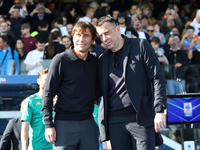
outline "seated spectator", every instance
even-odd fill
[[[8,26],[8,29],[10,32],[12,24],[10,20],[5,20]]]
[[[62,36],[64,36],[68,34],[66,26],[63,26],[63,21],[62,17],[58,17],[54,19],[53,22],[53,28],[58,27],[60,29]]]
[[[25,21],[25,18],[21,18],[20,16],[20,12],[19,9],[13,9],[12,13],[13,17],[14,18],[10,18],[10,15],[7,16],[7,17],[11,22],[12,23],[11,30],[14,34],[16,39],[22,38],[19,36],[21,35],[20,32],[20,27],[24,22],[25,24],[26,19]]]
[[[175,26],[173,26],[170,31],[170,33],[169,31],[166,35],[165,33],[165,38],[168,43],[170,36],[176,34],[180,36],[180,34],[178,28]]]
[[[138,38],[142,38],[147,39],[150,43],[149,35],[145,32],[142,31],[142,26],[140,21],[137,16],[134,15],[131,20],[131,24],[133,28],[137,31],[138,35]]]
[[[119,13],[118,15],[117,22],[120,27],[120,34],[126,35],[125,34],[125,32],[127,27],[125,23],[126,23],[126,19],[124,14],[123,13]]]
[[[132,3],[130,9],[130,13],[126,16],[129,17],[131,19],[132,16],[136,13],[137,7],[137,3]]]
[[[65,47],[65,50],[69,50],[71,45],[72,45],[72,43],[70,37],[66,36],[62,37],[62,45],[66,46]]]
[[[118,15],[120,12],[120,11],[116,9],[117,10],[113,10],[112,12],[112,16],[115,21],[117,21]]]
[[[49,35],[48,42],[48,43],[45,47],[44,55],[44,59],[51,59],[57,54],[65,51],[65,46],[61,44],[60,43],[62,35],[61,34],[59,30],[55,28],[53,29],[52,29]]]
[[[42,5],[40,4],[38,4],[36,8],[31,12],[29,18],[29,23],[30,21],[32,31],[37,31],[38,29],[39,21],[44,20],[46,20],[48,24],[50,25],[52,21],[53,19],[53,15],[52,15],[50,10]],[[50,27],[49,25],[49,29],[50,29]]]
[[[99,4],[97,2],[93,2],[89,4],[89,8],[90,7],[93,9],[94,13],[94,17],[98,19],[103,16],[106,16],[106,14],[103,10],[99,8]]]
[[[12,50],[8,44],[7,45],[8,41],[8,40],[7,36],[3,35],[4,36],[0,36],[0,75],[19,75],[20,69],[19,60],[18,55],[16,50]]]
[[[19,39],[16,41],[15,50],[18,52],[19,60],[24,60],[26,58],[27,52],[24,51],[24,44],[23,40]]]
[[[151,12],[149,6],[143,6],[141,7],[142,13],[143,14],[141,15],[146,16],[147,20],[150,25],[153,25],[153,20],[150,18],[152,14],[152,10]]]
[[[63,24],[63,26],[66,26],[67,24],[67,18],[64,16],[62,16]]]
[[[72,34],[72,32],[74,25],[71,23],[67,23],[67,26],[66,24],[68,35],[66,36],[69,36],[73,44]]]
[[[87,8],[86,12],[86,16],[79,18],[78,22],[83,21],[91,22],[91,20],[94,15],[94,10],[90,7],[88,8]]]
[[[195,50],[197,49],[197,45],[194,43],[191,45],[194,35],[194,27],[190,26],[189,25],[186,29],[186,32],[184,36],[183,36],[179,45],[180,48],[187,52],[187,55],[190,49]]]
[[[32,51],[29,52],[26,57],[24,61],[24,64],[26,64],[26,70],[28,71],[28,75],[37,75],[39,71],[39,70],[43,68],[42,63],[44,54],[45,40],[40,38],[38,38],[36,44],[36,49]]]
[[[14,0],[14,5],[10,8],[9,12],[10,16],[10,18],[13,18],[13,14],[11,13],[15,10],[13,9],[19,9],[20,11],[20,15],[22,18],[26,18],[26,17],[28,14],[28,12],[26,8],[26,5],[21,3],[21,0]]]
[[[35,46],[37,39],[36,37],[31,37],[30,32],[30,25],[26,23],[21,25],[21,30],[22,36],[21,38],[24,42],[24,48],[25,52],[29,53],[28,52],[35,49],[36,48],[36,44]]]
[[[146,30],[146,32],[149,36],[150,42],[151,40],[154,36],[154,26],[153,25],[149,25]]]
[[[166,42],[165,35],[164,34],[160,32],[160,26],[158,22],[156,22],[152,25],[154,25],[154,36],[159,38],[160,40],[160,44],[162,48],[164,46]]]
[[[146,32],[147,27],[149,26],[148,17],[149,16],[143,15],[141,19],[142,29],[143,32]]]
[[[94,17],[93,17],[91,21],[91,24],[96,27],[98,20],[98,18]]]
[[[161,27],[161,32],[166,35],[171,32],[172,27],[176,26],[178,29],[180,34],[182,32],[183,26],[183,25],[180,18],[179,18],[177,13],[172,9],[169,9],[169,7],[166,11],[164,16],[162,20]],[[166,39],[168,39],[167,36]]]
[[[45,39],[45,43],[49,42],[48,41],[49,34],[48,27],[50,25],[48,25],[46,20],[41,20],[39,23],[39,24],[38,28],[39,32],[36,36],[36,38],[41,38]]]
[[[183,92],[180,84],[183,86],[183,90],[185,91],[185,86],[186,82],[185,79],[185,75],[188,63],[189,63],[186,52],[180,49],[179,46],[180,39],[178,35],[174,34],[176,35],[171,36],[171,37],[169,40],[171,41],[170,45],[170,49],[169,50],[165,52],[165,56],[166,56],[169,62],[170,67],[169,69],[169,73],[170,71],[169,77],[165,77],[167,78],[167,83],[166,88],[168,95],[180,94]],[[178,82],[177,79],[178,78],[182,80],[182,82],[181,83]]]
[[[198,40],[194,39],[192,39],[192,41],[190,45],[188,56],[188,59],[191,60],[191,64],[200,64],[200,32],[198,35]],[[197,45],[197,46],[193,48],[193,46],[192,46],[196,41]]]
[[[198,35],[199,31],[200,32],[199,28],[200,30],[200,13],[196,13],[196,15],[192,22],[191,21],[190,26],[193,26],[194,28],[194,34],[197,35]],[[198,9],[197,10],[198,12]]]
[[[13,34],[12,31],[8,31],[8,26],[6,22],[2,22],[0,25],[0,32],[1,30],[0,35],[4,35],[7,36],[8,40],[8,44],[11,48],[12,49],[16,48],[15,47],[15,41],[16,43],[15,38],[12,37],[15,36],[10,34]]]
[[[49,9],[52,13],[54,18],[60,17],[61,13],[57,8],[56,10],[56,6],[54,2],[50,2],[48,5],[50,6],[48,7]]]
[[[164,54],[166,52],[161,48],[159,48],[160,43],[160,39],[157,37],[153,37],[151,41],[151,45],[155,51],[155,52],[158,57],[158,59],[162,68],[164,72],[168,72],[169,70],[168,71],[169,65],[169,64],[168,60]]]

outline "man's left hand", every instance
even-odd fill
[[[154,123],[155,131],[158,132],[164,129],[165,129],[166,125],[166,123],[165,114],[163,113],[156,113],[154,120]]]

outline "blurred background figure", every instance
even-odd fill
[[[65,50],[69,50],[71,45],[72,45],[72,43],[70,37],[66,36],[63,36],[62,39],[62,45],[66,46],[65,47]]]

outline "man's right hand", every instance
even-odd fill
[[[46,128],[45,131],[45,137],[48,142],[52,144],[55,144],[56,138],[56,131],[54,127],[50,127],[52,128]]]

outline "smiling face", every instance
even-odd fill
[[[62,40],[62,44],[64,45],[66,49],[69,49],[71,45],[71,41],[70,38],[66,37],[65,36]]]
[[[113,51],[115,51],[119,50],[120,47],[119,46],[120,41],[119,40],[121,36],[120,33],[120,27],[118,26],[115,27],[110,24],[109,22],[106,22],[102,24],[102,26],[96,28],[97,31],[101,41],[105,44],[107,48]]]
[[[85,53],[89,51],[89,49],[94,41],[92,38],[92,34],[90,32],[88,28],[85,28],[87,29],[80,31],[82,30],[77,30],[79,31],[75,32],[73,36],[74,50],[77,52]]]

